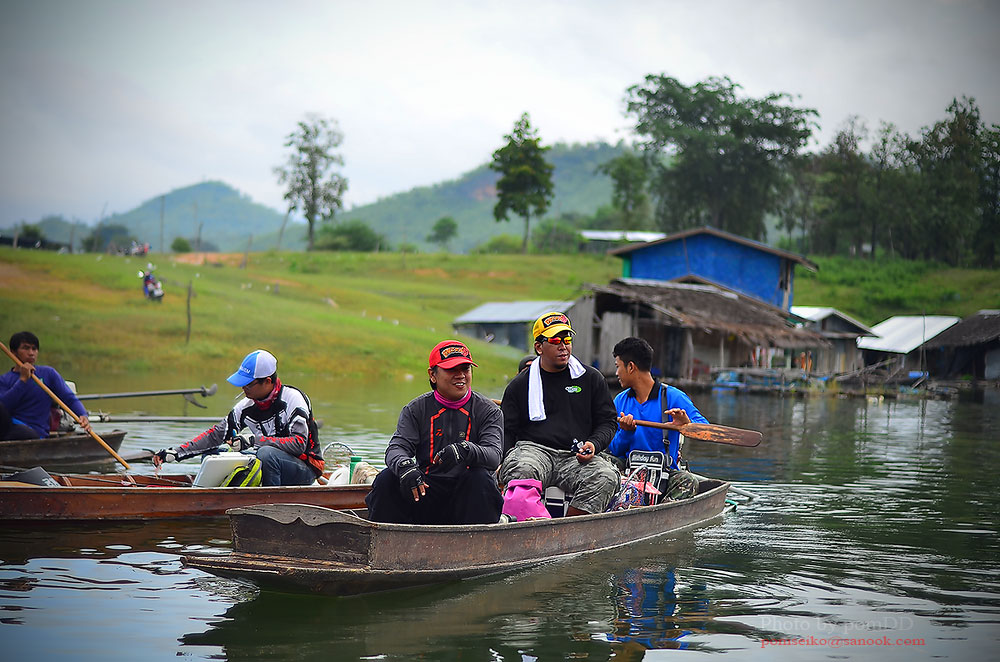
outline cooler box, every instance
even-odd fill
[[[225,452],[215,455],[206,456],[192,484],[197,487],[218,487],[234,469],[245,466],[252,460],[254,456],[236,452]]]

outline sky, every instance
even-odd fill
[[[347,209],[396,193],[457,178],[489,160],[524,111],[545,143],[635,140],[624,110],[625,91],[651,74],[667,74],[690,86],[711,76],[729,76],[750,98],[788,92],[794,105],[820,112],[814,150],[826,145],[852,114],[861,117],[873,129],[886,120],[912,135],[944,118],[952,98],[973,96],[986,123],[1000,123],[1000,0],[807,0],[595,1],[507,0],[503,2],[247,0],[0,0],[0,227],[57,214],[92,223],[174,189],[209,180],[222,180],[257,201],[283,212],[285,203],[273,169],[285,162],[284,139],[309,112],[336,119],[342,132]]]

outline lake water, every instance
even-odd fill
[[[734,654],[740,659],[990,659],[1000,645],[1000,542],[998,538],[1000,393],[991,391],[977,397],[950,401],[870,401],[863,399],[803,399],[709,393],[692,394],[704,413],[714,422],[763,431],[764,443],[754,450],[689,441],[685,450],[695,472],[731,480],[757,498],[709,524],[622,550],[541,565],[512,575],[389,594],[340,599],[263,592],[180,565],[181,554],[229,547],[227,523],[146,523],[92,526],[5,526],[0,533],[0,650],[8,660],[328,660],[376,659],[399,660],[660,660],[672,655]],[[384,393],[374,405],[370,395],[310,385],[325,442],[341,439],[378,464],[400,406],[423,386],[411,383]],[[123,451],[163,447],[194,436],[205,424],[99,424],[98,430],[129,429]],[[229,394],[213,397],[210,413],[226,411]],[[137,406],[134,401],[103,402],[105,411]]]

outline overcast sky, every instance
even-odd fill
[[[753,97],[784,91],[796,96],[795,105],[819,110],[823,146],[850,115],[860,115],[873,128],[884,119],[911,134],[943,118],[953,97],[974,96],[986,123],[1000,123],[1000,0],[728,1],[601,1],[337,2],[0,0],[0,135],[3,169],[0,179],[0,226],[53,213],[94,222],[104,213],[123,212],[161,193],[209,179],[225,181],[257,201],[281,210],[285,207],[272,169],[284,161],[283,139],[309,111],[338,119],[342,130],[348,207],[419,186],[452,179],[488,160],[522,112],[527,111],[545,143],[632,140],[623,111],[624,90],[652,73],[666,73],[689,85],[711,76],[729,76]]]

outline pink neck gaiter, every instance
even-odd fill
[[[451,401],[443,398],[437,390],[434,391],[434,396],[438,403],[448,408],[457,409],[465,405],[470,400],[472,392],[470,388],[464,397],[456,401]]]

